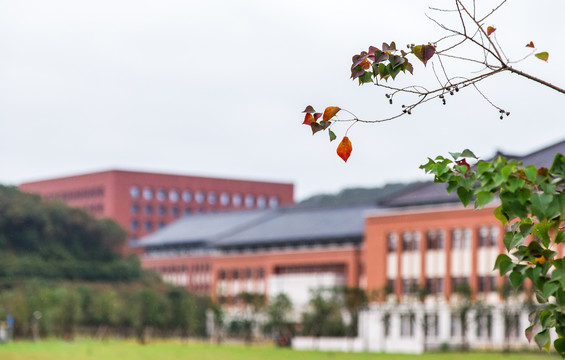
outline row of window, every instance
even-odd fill
[[[53,193],[43,196],[48,199],[51,198],[58,198],[62,199],[66,201],[77,199],[98,197],[102,197],[104,194],[104,187],[96,187],[92,188],[88,188],[71,191]]]
[[[93,214],[98,215],[104,212],[104,205],[99,203],[100,204],[93,204],[81,206],[81,208]]]
[[[150,268],[160,273],[178,273],[183,272],[181,273],[190,272],[208,272],[210,269],[210,264],[202,263],[186,265],[178,265]]]
[[[478,293],[492,292],[497,289],[497,276],[480,276],[478,279]],[[424,289],[426,294],[443,294],[444,290],[444,278],[437,277],[439,278],[427,278]],[[405,295],[408,294],[412,294],[416,295],[421,290],[420,288],[418,279],[402,279],[401,284],[401,293]],[[469,285],[469,278],[465,277],[451,277],[451,285],[452,291],[464,291]],[[395,284],[395,279],[387,279],[387,290],[390,294],[394,292]]]
[[[254,278],[263,279],[265,275],[265,270],[261,267],[262,268],[250,269],[252,268],[240,269],[220,269],[218,272],[218,280],[229,280],[246,279],[250,279]]]
[[[477,239],[479,247],[492,247],[496,246],[499,235],[499,231],[498,227],[483,227],[477,228]],[[454,229],[452,232],[452,249],[463,249],[471,247],[472,235],[471,229],[467,228],[463,229]],[[445,249],[445,230],[431,230],[426,233],[426,244],[428,250]],[[402,233],[402,251],[419,251],[421,238],[420,232],[412,231],[406,231]],[[399,241],[399,237],[397,233],[389,233],[387,240],[387,246],[388,252],[396,252]]]
[[[491,339],[492,333],[493,315],[490,312],[478,315],[474,319],[476,322],[475,333],[476,337],[485,339]],[[505,338],[513,337],[517,338],[521,337],[520,314],[517,312],[506,314],[504,326]],[[413,337],[415,333],[416,319],[415,314],[412,313],[400,314],[400,336],[405,337]],[[439,315],[436,313],[424,314],[424,330],[427,337],[438,337],[440,333],[440,328]],[[461,314],[457,313],[452,313],[450,319],[450,337],[460,337],[462,330],[462,323]],[[384,331],[385,337],[392,336],[391,331],[391,315],[387,314],[383,317],[384,327]]]
[[[143,214],[147,215],[151,215],[155,212],[160,216],[165,216],[168,212],[171,216],[175,217],[179,216],[180,210],[178,206],[173,206],[169,208],[163,205],[159,205],[155,210],[154,206],[150,204],[143,205]],[[132,215],[137,215],[141,213],[141,207],[138,203],[134,203],[130,205],[130,211]],[[206,211],[202,208],[196,209],[192,209],[187,207],[182,210],[185,215],[189,215],[195,212],[199,213],[203,213]]]
[[[178,202],[181,198],[185,203],[189,203],[194,200],[197,204],[202,204],[206,202],[211,205],[219,204],[225,206],[231,205],[235,207],[239,207],[243,205],[248,208],[256,207],[259,208],[267,208],[265,207],[276,208],[279,204],[279,200],[277,196],[272,196],[268,197],[263,195],[256,196],[251,194],[244,195],[238,193],[232,194],[225,192],[218,193],[210,190],[207,194],[202,191],[197,191],[193,194],[191,190],[185,190],[181,192],[176,189],[166,190],[160,187],[156,192],[150,187],[141,188],[133,185],[130,189],[130,196],[135,199],[142,198],[146,200],[151,200],[155,197],[159,201],[164,201],[168,198],[172,202]]]
[[[135,231],[139,230],[141,225],[143,225],[143,230],[148,231],[153,231],[155,225],[160,229],[166,226],[166,222],[162,221],[160,221],[156,223],[154,223],[150,220],[148,220],[141,222],[135,219],[130,221],[130,230]]]

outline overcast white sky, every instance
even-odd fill
[[[470,148],[486,158],[498,150],[522,154],[565,139],[562,110],[565,96],[511,74],[490,79],[481,86],[489,98],[512,113],[501,122],[496,111],[471,90],[462,91],[444,106],[438,102],[419,109],[411,116],[381,125],[357,125],[348,132],[354,148],[347,165],[334,154],[338,141],[329,144],[326,132],[312,137],[309,129],[301,124],[303,108],[310,103],[319,110],[332,104],[349,109],[364,118],[377,118],[392,112],[381,89],[368,85],[361,87],[349,79],[350,56],[370,46],[393,40],[400,45],[437,40],[440,30],[425,17],[428,5],[450,5],[448,1],[399,0],[386,2],[372,1],[261,1],[245,0],[169,1],[70,0],[0,1],[0,183],[8,184],[107,169],[124,169],[293,182],[297,200],[322,192],[334,192],[346,187],[379,185],[426,178],[418,167],[428,156]],[[488,22],[497,28],[497,38],[513,60],[527,54],[524,45],[532,39],[538,48],[550,52],[548,64],[532,58],[515,66],[565,87],[564,4],[563,0],[541,1],[511,0]],[[415,64],[415,75],[426,72],[421,64]],[[335,131],[340,139],[346,128],[337,126]]]

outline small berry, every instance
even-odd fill
[[[393,104],[393,103],[392,99],[389,99],[389,103],[392,104]]]

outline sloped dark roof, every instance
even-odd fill
[[[428,182],[426,183],[416,184],[400,192],[382,200],[378,204],[384,207],[399,207],[431,204],[448,203],[457,203],[459,200],[455,192],[448,194],[446,190],[447,184]],[[523,156],[517,156],[499,153],[494,156],[502,155],[509,158],[513,158],[522,162],[526,165],[532,164],[539,167],[544,166],[549,168],[552,164],[554,157],[556,153],[565,153],[565,140]]]
[[[565,154],[565,140],[560,142],[536,151],[524,156],[518,157],[513,157],[525,164],[523,165],[528,165],[532,164],[539,167],[543,166],[548,168],[552,165],[554,158],[557,153]]]
[[[305,208],[299,207],[282,209],[274,216],[242,230],[228,235],[214,242],[213,246],[218,248],[225,247],[257,244],[306,241],[313,240],[347,239],[362,238],[364,231],[365,213],[376,208],[374,205],[364,206],[330,208],[326,207]]]
[[[184,244],[189,244],[212,248],[218,248],[247,245],[260,245],[284,242],[315,241],[327,241],[333,239],[356,239],[360,241],[364,232],[365,213],[377,208],[373,205],[346,207],[289,207],[270,210],[242,211],[186,216],[174,222],[162,229],[139,240],[134,246],[139,247],[147,247]]]
[[[185,216],[163,228],[153,233],[138,240],[135,246],[139,247],[178,244],[198,244],[207,243],[243,229],[256,223],[264,220],[276,214],[276,210],[258,210],[254,211],[239,211]]]

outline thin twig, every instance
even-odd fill
[[[507,0],[503,0],[500,4],[489,13],[479,20],[477,21],[480,23],[481,23],[489,17],[498,10],[501,6],[505,4]]]
[[[466,7],[462,4],[461,0],[456,0],[457,3],[461,5],[461,7],[463,10],[471,19],[486,37],[488,41],[491,45],[496,53],[496,55],[494,54],[497,60],[500,61],[503,66],[505,66],[505,64],[497,48],[493,42],[485,31],[481,25],[469,12]],[[489,48],[489,52],[491,52],[492,54],[492,52]]]

